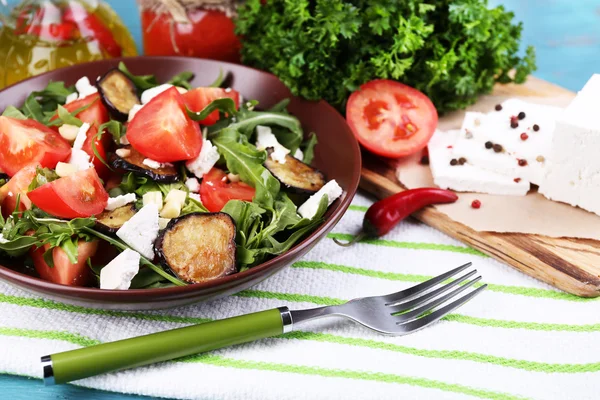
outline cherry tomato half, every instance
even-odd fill
[[[220,88],[203,87],[199,87],[186,92],[183,96],[186,104],[191,111],[198,112],[202,111],[205,107],[215,100],[223,98],[231,98],[235,103],[236,109],[239,108],[240,95],[237,91],[230,89],[228,90]],[[219,117],[219,112],[214,110],[208,117],[201,121],[199,121],[200,124],[205,126],[212,125],[218,121]]]
[[[49,243],[39,248],[31,249],[30,253],[36,270],[42,279],[55,283],[72,286],[85,286],[90,283],[92,276],[92,271],[87,264],[87,260],[95,255],[98,249],[99,243],[97,239],[91,242],[79,240],[77,245],[78,255],[76,264],[71,263],[67,255],[63,249],[59,247],[52,248],[52,257],[54,266],[50,267],[45,261],[43,255],[50,247]]]
[[[214,167],[209,173],[204,176],[201,184],[200,193],[203,205],[211,212],[220,212],[229,200],[237,200],[252,201],[255,194],[254,188],[242,182],[229,182],[224,171]]]
[[[433,104],[426,95],[415,89],[401,83],[389,80],[375,80],[363,85],[349,97],[346,109],[346,118],[349,125],[358,140],[365,148],[374,153],[386,157],[395,158],[416,153],[424,148],[436,129],[438,120],[438,114]]]
[[[6,218],[16,210],[23,211],[31,208],[31,202],[27,195],[28,189],[29,186],[35,177],[37,168],[40,165],[34,164],[25,167],[18,171],[5,185],[0,188],[0,208],[3,216]],[[19,203],[17,208],[17,197],[19,197]]]

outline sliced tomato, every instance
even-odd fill
[[[36,176],[36,169],[39,165],[30,165],[23,168],[14,175],[5,185],[0,188],[0,208],[3,216],[6,218],[17,209],[20,211],[26,210],[31,208],[31,202],[27,195],[28,187]],[[19,197],[19,203],[17,206],[17,197]]]
[[[202,144],[202,136],[198,124],[190,119],[187,114],[183,97],[176,88],[172,87],[155,97],[135,114],[133,120],[129,123],[127,131],[127,138],[135,149],[148,158],[161,162],[172,162],[193,159],[199,155]]]
[[[389,80],[374,80],[362,86],[349,97],[346,109],[346,118],[349,125],[358,140],[366,149],[381,156],[395,158],[416,153],[424,148],[436,129],[438,120],[438,114],[433,104],[426,95],[415,89],[401,83]]]
[[[28,193],[28,196],[32,203],[44,211],[57,217],[69,219],[81,217],[89,217],[101,213],[106,206],[109,197],[100,180],[94,168],[89,169],[77,172],[73,175],[61,178],[43,185]]]
[[[108,176],[109,170],[107,166],[98,158],[93,150],[92,143],[95,142],[98,153],[105,162],[107,159],[107,154],[110,150],[112,142],[110,134],[106,133],[99,139],[97,134],[100,125],[110,120],[108,111],[101,101],[98,92],[65,105],[65,109],[71,113],[81,108],[89,105],[90,106],[75,116],[82,121],[91,125],[86,135],[87,136],[82,149],[89,155],[94,166],[100,177],[104,178]],[[56,114],[51,120],[58,118]]]
[[[50,247],[49,243],[39,248],[33,249],[30,252],[36,270],[42,279],[55,283],[72,286],[86,286],[91,282],[93,275],[91,270],[87,264],[87,260],[94,256],[98,249],[99,243],[97,239],[91,242],[80,240],[78,242],[78,254],[76,263],[71,263],[67,255],[61,247],[55,247],[52,251],[52,257],[54,266],[50,267],[45,261],[43,255]]]
[[[239,108],[240,95],[237,91],[230,89],[228,90],[220,88],[200,87],[191,90],[183,94],[186,104],[191,111],[198,112],[202,111],[209,103],[215,100],[223,98],[231,98],[235,103],[236,109]],[[212,125],[218,121],[219,117],[219,111],[214,111],[205,119],[198,122],[202,125]]]
[[[242,182],[230,182],[227,178],[225,172],[217,168],[213,168],[209,173],[204,176],[201,184],[200,193],[203,205],[211,212],[220,212],[229,200],[237,200],[252,201],[255,194],[254,188]]]
[[[30,119],[22,120],[4,116],[0,116],[0,168],[10,176],[14,176],[19,170],[28,165],[38,163],[43,167],[54,168],[59,161],[65,161],[71,155],[71,145],[57,133],[39,122]]]

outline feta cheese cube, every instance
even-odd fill
[[[90,156],[84,151],[80,149],[72,149],[70,158],[68,163],[76,167],[78,171],[85,170],[93,166],[90,161]]]
[[[147,158],[143,160],[143,164],[153,169],[159,169],[165,166],[165,164],[148,158]]]
[[[186,162],[186,166],[188,170],[194,174],[197,178],[201,178],[212,169],[215,164],[219,161],[220,157],[219,153],[216,146],[213,146],[211,142],[207,139],[203,139],[203,143],[201,151],[199,155],[194,159]]]
[[[124,206],[128,204],[136,202],[136,197],[135,193],[129,193],[127,194],[109,198],[105,210],[111,211]]]
[[[135,115],[139,112],[139,110],[143,108],[143,105],[139,104],[135,104],[131,109],[129,112],[128,117],[128,122],[130,122],[134,119]]]
[[[328,199],[328,207],[338,198],[342,195],[343,191],[339,184],[334,180],[332,180],[327,183],[316,193],[309,197],[309,199],[298,208],[298,213],[304,218],[310,219],[314,217],[318,210],[319,205],[323,196],[327,195]]]
[[[281,145],[277,140],[276,136],[272,132],[271,128],[266,126],[260,126],[260,125],[256,127],[257,137],[256,144],[257,150],[264,150],[268,148],[274,149],[270,156],[273,160],[283,164],[286,162],[285,156],[290,153],[290,150]]]
[[[140,254],[129,249],[126,249],[105,266],[100,272],[100,289],[111,290],[125,290],[129,289],[132,280],[139,271]]]
[[[72,103],[78,99],[79,95],[77,92],[76,92],[69,94],[66,98],[66,104]]]
[[[163,84],[153,88],[145,90],[142,94],[141,97],[141,101],[144,105],[150,102],[153,98],[157,96],[163,92],[174,86],[170,84]]]
[[[78,93],[79,93],[78,98],[82,99],[90,95],[98,92],[97,88],[93,85],[92,85],[87,77],[82,77],[75,83],[75,87]]]
[[[79,131],[79,127],[72,125],[68,124],[64,124],[58,128],[59,134],[66,140],[70,142],[72,142],[77,138]]]
[[[463,122],[460,134],[454,146],[454,158],[465,157],[473,165],[515,178],[515,176],[539,185],[545,174],[545,164],[537,160],[548,158],[550,150],[556,118],[562,113],[562,109],[555,107],[530,103],[517,99],[511,99],[502,103],[501,111],[493,111],[487,114],[477,113],[467,113]],[[497,152],[484,146],[487,142],[501,146],[501,151]],[[520,112],[523,118],[519,119]]]
[[[62,162],[58,162],[55,169],[56,174],[60,177],[64,177],[69,176],[75,174],[78,170],[76,166],[74,165]]]
[[[144,194],[142,198],[143,200],[143,206],[144,206],[151,204],[155,204],[157,207],[160,211],[163,207],[162,192],[158,191],[152,191]]]
[[[186,187],[188,188],[190,192],[195,192],[195,193],[199,192],[200,188],[200,184],[197,178],[191,177],[192,178],[188,178],[185,182]]]
[[[428,145],[430,168],[436,185],[441,188],[464,192],[473,192],[503,195],[525,196],[530,187],[530,183],[523,178],[515,180],[516,176],[512,177],[505,175],[470,164],[471,154],[465,164],[451,166],[450,161],[455,157],[452,146],[462,132],[458,130],[452,131],[436,131]]]
[[[301,161],[303,161],[304,157],[303,151],[299,148],[295,151],[293,157]]]
[[[159,229],[158,220],[158,208],[156,204],[148,204],[140,210],[117,231],[116,235],[132,248],[148,259],[154,259],[154,242],[157,238]]]

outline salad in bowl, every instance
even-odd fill
[[[44,90],[31,93],[22,105],[6,107],[0,119],[0,211],[0,259],[25,266],[28,273],[57,284],[115,290],[160,288],[208,282],[247,270],[287,251],[322,224],[327,209],[344,192],[339,184],[311,166],[317,139],[316,134],[305,135],[298,119],[287,111],[285,100],[266,110],[231,88],[224,88],[222,75],[209,87],[193,87],[190,83],[193,73],[182,72],[161,85],[153,75],[135,76],[121,63],[100,76],[83,76],[71,87],[60,81],[50,82]]]

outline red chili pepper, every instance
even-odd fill
[[[334,240],[338,245],[345,246],[349,246],[358,241],[366,237],[379,237],[389,232],[398,223],[413,213],[429,205],[435,204],[454,203],[459,197],[452,191],[434,188],[420,188],[408,190],[401,192],[379,201],[370,206],[365,215],[363,222],[363,230],[351,241],[347,243],[343,243],[334,238]]]

